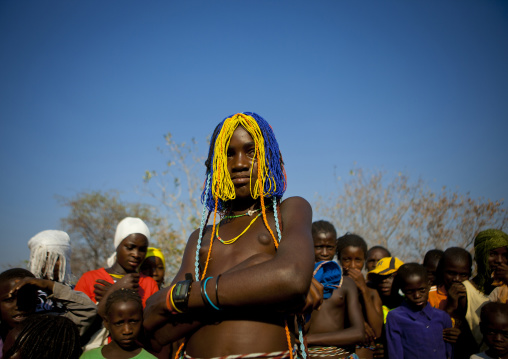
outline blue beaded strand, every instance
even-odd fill
[[[201,246],[201,245],[204,229],[206,225],[207,212],[207,208],[205,204],[203,207],[199,233],[197,244],[195,259],[195,280],[199,280],[199,253]],[[211,179],[211,175],[209,174],[207,178],[206,185],[204,192],[205,196],[204,202],[206,203],[206,198],[208,195],[208,190],[210,186]]]
[[[277,200],[274,196],[273,199],[273,207],[275,222],[278,239],[279,244],[280,243],[282,238],[281,232],[280,230],[278,214],[277,205]]]

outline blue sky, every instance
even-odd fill
[[[437,189],[444,185],[470,195],[498,200],[508,198],[508,167],[506,143],[508,128],[508,4],[504,1],[327,1],[88,1],[0,1],[0,162],[3,174],[0,180],[0,223],[3,229],[0,265],[17,264],[28,257],[27,241],[40,230],[61,228],[59,220],[68,213],[55,200],[55,195],[72,196],[82,191],[119,189],[130,200],[139,200],[135,192],[146,169],[160,168],[164,162],[156,148],[163,145],[163,133],[172,132],[176,141],[188,141],[192,136],[203,143],[216,124],[226,116],[237,112],[255,111],[273,126],[284,156],[288,178],[288,195],[301,195],[312,201],[315,194],[326,195],[335,188],[334,175],[345,177],[353,166],[407,173],[415,178],[421,177]]]

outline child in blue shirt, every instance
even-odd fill
[[[392,359],[405,358],[417,359],[421,358],[448,359],[452,357],[452,347],[450,343],[445,341],[443,336],[446,328],[452,328],[451,318],[446,312],[432,307],[428,302],[429,284],[426,270],[422,265],[415,263],[406,263],[399,268],[394,283],[395,288],[400,288],[405,295],[405,299],[401,305],[388,313],[386,327],[388,357]]]

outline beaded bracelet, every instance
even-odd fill
[[[214,277],[208,277],[201,282],[201,295],[204,303],[216,310],[220,310],[220,308],[215,305],[210,299],[206,291],[206,285],[208,281],[209,280]]]
[[[176,307],[173,300],[173,291],[176,285],[176,284],[172,286],[170,291],[168,292],[168,296],[166,299],[166,303],[169,309],[169,307],[168,303],[170,299],[171,304],[171,308],[178,313],[184,313]],[[169,297],[169,300],[168,299]]]
[[[171,293],[170,298],[172,306],[178,313],[183,313],[182,311],[177,308],[174,302],[173,295],[174,290],[176,286],[176,285],[177,284],[173,285],[171,289]]]
[[[174,286],[168,290],[166,297],[166,308],[167,308],[169,312],[174,313],[175,311],[173,307],[171,305],[170,299],[172,291],[172,290]]]

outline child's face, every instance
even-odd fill
[[[365,254],[363,250],[359,247],[352,246],[348,246],[341,251],[339,260],[343,268],[346,275],[350,269],[357,269],[361,271],[364,265],[365,261]]]
[[[333,260],[336,250],[336,238],[334,238],[333,234],[329,232],[318,232],[314,237],[315,262]]]
[[[154,256],[146,258],[141,267],[140,272],[144,274],[153,278],[157,282],[159,286],[163,284],[164,280],[165,271],[164,266],[162,261],[159,257]]]
[[[16,293],[9,293],[22,278],[12,278],[0,283],[0,306],[1,322],[6,324],[9,328],[13,328],[31,314],[35,311],[35,302],[31,301],[28,305],[24,305],[22,309],[18,307],[18,299]],[[27,293],[24,295],[31,295],[35,301],[35,293],[31,292],[31,294]]]
[[[127,273],[131,273],[136,272],[138,268],[144,259],[146,255],[148,245],[148,241],[146,237],[142,234],[136,233],[128,236],[121,242],[116,251],[117,255],[117,262]]]
[[[443,268],[443,280],[446,290],[450,288],[453,283],[461,283],[469,279],[471,272],[471,267],[467,260],[464,260],[460,258],[456,259],[448,258],[445,262]]]
[[[407,303],[412,309],[417,311],[422,309],[426,306],[428,299],[429,287],[427,278],[423,278],[419,275],[412,275],[404,281],[401,290],[405,294]]]
[[[487,323],[482,322],[481,326],[485,341],[489,347],[488,354],[495,357],[501,357],[508,354],[508,314],[503,315],[499,313],[489,313],[487,316]]]
[[[438,262],[437,258],[436,260],[428,261],[425,265],[428,275],[428,280],[430,286],[435,285],[436,276],[436,272],[439,260]]]
[[[388,253],[382,249],[378,248],[375,249],[370,251],[369,250],[366,260],[366,267],[367,271],[370,271],[374,269],[378,261],[383,258],[388,257]]]
[[[391,291],[394,279],[396,275],[396,272],[393,273],[388,275],[372,275],[370,276],[371,280],[375,286],[380,296],[384,297],[388,297],[391,295]]]
[[[120,301],[113,303],[108,314],[106,316],[104,323],[105,327],[109,330],[112,340],[119,346],[125,350],[129,350],[138,347],[137,339],[141,331],[143,315],[142,309],[139,304],[134,301],[130,300],[128,301]]]

